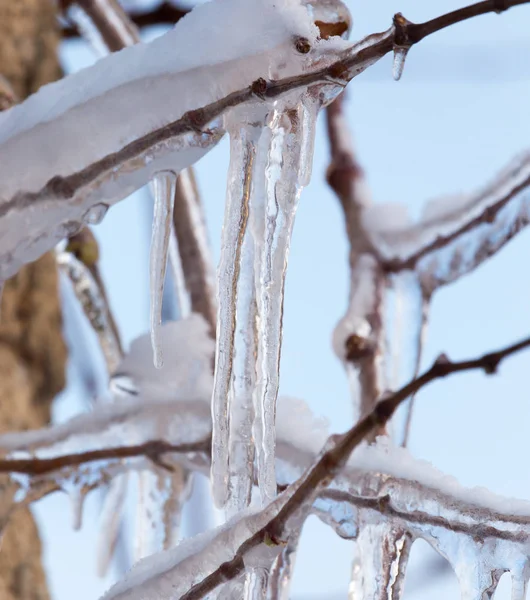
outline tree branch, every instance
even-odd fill
[[[171,3],[163,2],[152,11],[142,12],[131,12],[125,13],[130,21],[139,29],[155,25],[173,25],[189,12],[188,10],[176,7]],[[62,31],[63,38],[70,39],[68,38],[82,37],[76,25],[71,26],[65,26]],[[77,0],[63,0],[61,3],[63,12]],[[97,3],[91,0],[92,5]]]
[[[233,559],[216,569],[198,585],[191,588],[184,599],[199,598],[227,580],[238,576],[244,568],[243,556],[261,544],[281,545],[288,527],[288,522],[299,513],[308,510],[314,500],[337,476],[346,463],[353,450],[374,430],[385,425],[399,405],[412,394],[434,381],[455,373],[479,369],[488,374],[495,373],[500,363],[506,358],[530,346],[530,337],[497,351],[489,353],[475,359],[456,362],[451,362],[444,356],[440,357],[428,371],[399,390],[382,399],[371,412],[345,434],[331,437],[317,462],[275,501],[280,503],[278,512],[262,527],[239,547]],[[160,464],[162,456],[177,452],[209,452],[209,438],[198,442],[174,445],[161,441],[154,441],[131,447],[102,449],[84,453],[59,456],[49,459],[5,459],[0,462],[0,472],[13,472],[41,476],[62,468],[76,466],[89,462],[145,456]]]
[[[47,459],[0,459],[0,473],[17,473],[32,476],[39,476],[46,475],[65,468],[76,467],[93,462],[108,460],[123,460],[129,458],[146,457],[156,464],[160,465],[160,460],[164,454],[183,454],[193,452],[200,452],[209,453],[210,438],[201,441],[184,444],[172,444],[162,440],[155,440],[137,445],[106,448],[99,450],[62,455]]]
[[[331,447],[323,452],[319,460],[293,485],[295,490],[275,516],[263,527],[247,540],[239,546],[233,559],[223,564],[183,596],[180,600],[195,600],[203,597],[225,581],[239,576],[245,569],[244,556],[257,546],[267,543],[282,544],[288,521],[300,510],[326,487],[344,466],[354,449],[373,431],[385,425],[402,402],[423,387],[435,380],[459,372],[481,369],[487,374],[493,374],[505,358],[530,346],[530,337],[496,352],[486,354],[479,358],[453,363],[444,356],[439,358],[428,371],[399,390],[380,401],[372,411],[347,432],[340,436],[332,436],[328,442]]]
[[[0,216],[22,210],[43,200],[56,199],[72,203],[82,192],[86,208],[99,201],[98,191],[112,180],[112,194],[108,194],[108,202],[112,204],[131,191],[131,186],[137,186],[143,178],[150,178],[152,169],[156,169],[160,153],[164,153],[165,143],[189,132],[197,137],[197,145],[213,145],[222,132],[210,132],[210,141],[204,140],[208,135],[208,124],[228,110],[244,102],[276,98],[298,88],[327,83],[345,85],[347,81],[366,69],[386,54],[405,42],[411,43],[410,33],[416,26],[400,17],[395,19],[395,24],[386,32],[369,36],[346,51],[329,65],[313,71],[276,81],[257,81],[244,88],[217,99],[200,108],[186,111],[181,117],[152,131],[140,133],[129,132],[133,140],[112,154],[96,158],[87,156],[83,165],[75,171],[66,169],[61,176],[51,176],[45,185],[46,175],[35,186],[36,192],[11,192],[0,205]],[[10,276],[20,263],[34,258],[38,251],[43,251],[55,242],[58,232],[48,232],[46,239],[39,238],[39,245],[31,248],[30,258],[21,239],[13,240],[21,249],[14,253],[15,248],[8,248],[2,255],[2,277]],[[457,21],[444,25],[443,17],[425,23],[422,32],[423,37]],[[10,186],[18,176],[18,172],[11,172],[5,183]],[[68,212],[72,217],[82,219],[80,204],[74,204],[78,207],[76,213]],[[149,151],[153,160],[147,165],[144,159]],[[38,225],[33,220],[25,230],[35,226],[39,235]],[[53,134],[54,120],[47,124]],[[131,180],[131,169],[135,173],[134,184]],[[85,107],[97,108],[92,104],[85,103]],[[31,137],[31,131],[27,131],[28,142]],[[59,156],[55,164],[62,162]]]
[[[202,315],[209,325],[212,338],[215,338],[216,324],[215,276],[206,229],[204,214],[193,166],[180,173],[177,182],[174,209],[174,227],[178,242],[178,248],[187,291],[190,299],[191,310]],[[110,52],[117,51],[140,41],[139,32],[135,24],[125,12],[116,0],[70,0],[77,3],[92,21]],[[187,11],[179,11],[169,4],[163,4],[155,11],[158,15],[175,16],[175,12],[183,15]]]

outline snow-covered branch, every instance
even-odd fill
[[[340,97],[328,107],[327,115],[331,154],[328,181],[340,200],[344,213],[350,250],[351,283],[348,310],[336,328],[334,338],[336,353],[343,360],[358,399],[357,385],[361,390],[357,409],[365,410],[378,395],[375,391],[396,386],[396,382],[384,382],[383,372],[388,371],[388,362],[401,360],[406,355],[405,380],[418,373],[431,296],[438,288],[468,274],[497,252],[530,222],[530,155],[525,153],[517,157],[488,185],[472,195],[437,199],[426,204],[422,218],[416,224],[396,225],[387,213],[394,214],[388,204],[380,205],[372,203],[361,166],[357,161],[343,110],[343,101]],[[412,402],[401,437],[406,441],[412,407]]]
[[[453,281],[475,269],[501,248],[528,224],[530,201],[530,153],[525,153],[512,160],[500,174],[488,185],[474,194],[450,198],[441,198],[427,203],[422,219],[416,224],[392,230],[372,230],[372,240],[380,254],[383,270],[387,273],[397,273],[404,270],[415,270],[427,295],[432,294],[437,288]],[[369,222],[374,222],[374,216],[369,213],[365,216]]]
[[[125,592],[140,594],[146,585],[161,594],[168,579],[180,581],[189,598],[198,598],[229,578],[236,577],[254,560],[268,569],[281,550],[293,527],[297,531],[299,517],[312,510],[344,537],[356,538],[363,529],[372,525],[371,515],[375,513],[399,521],[412,537],[424,537],[446,556],[450,546],[438,531],[462,534],[464,541],[471,534],[501,540],[503,544],[529,545],[530,533],[520,528],[530,524],[530,510],[526,504],[512,504],[506,512],[500,501],[484,494],[478,501],[475,493],[463,490],[426,467],[417,464],[405,450],[390,449],[384,442],[365,448],[348,463],[349,456],[369,434],[386,423],[401,402],[430,382],[457,372],[479,369],[492,374],[504,359],[530,346],[529,338],[501,350],[471,360],[452,363],[445,357],[440,358],[430,370],[398,391],[383,398],[369,414],[344,435],[330,437],[316,463],[314,457],[327,435],[304,410],[294,404],[284,406],[287,413],[280,415],[277,454],[278,484],[286,490],[262,512],[245,516],[221,531],[209,535],[203,550],[187,552],[187,543],[156,563],[164,566],[164,576],[150,577],[139,582],[134,572],[107,597],[114,598]],[[192,469],[206,469],[209,457],[210,413],[204,396],[194,401],[173,399],[155,401],[140,397],[133,402],[98,407],[93,413],[45,430],[0,436],[0,445],[6,457],[0,461],[0,472],[31,476],[29,480],[15,479],[27,492],[23,501],[34,500],[73,481],[90,489],[127,468],[149,468],[148,463],[124,465],[121,461],[144,455],[157,468],[171,467],[171,460],[184,461]],[[184,576],[192,554],[201,562],[208,551],[210,558],[200,574],[193,570],[193,582]],[[149,371],[139,375],[139,393],[155,392]],[[232,541],[220,555],[211,549],[226,545],[226,530]],[[295,436],[289,425],[295,417],[301,427]],[[136,346],[136,356],[129,360],[129,367],[138,363],[139,350]],[[162,436],[155,442],[151,436],[163,426]],[[202,360],[203,377],[209,371],[208,361]],[[145,574],[146,562],[136,568]],[[83,464],[89,468],[71,470]]]
[[[95,66],[50,85],[0,117],[0,142],[4,158],[0,170],[1,278],[5,279],[16,272],[24,262],[34,260],[63,237],[77,230],[91,207],[98,203],[113,204],[153,178],[161,170],[178,171],[192,164],[219,140],[224,132],[219,118],[239,104],[271,102],[295,89],[339,81],[343,85],[389,52],[416,43],[428,35],[465,18],[500,9],[494,0],[480,3],[472,10],[451,13],[451,19],[443,16],[423,24],[413,24],[398,15],[388,31],[371,35],[349,48],[335,37],[319,41],[318,32],[300,5],[280,10],[265,8],[261,21],[254,15],[244,18],[249,9],[243,2],[232,15],[223,8],[218,16],[215,3],[198,7],[164,36],[147,45],[137,45],[100,61]],[[200,52],[190,55],[182,50],[202,37],[210,17],[217,19],[216,36],[206,35]],[[45,161],[49,140],[54,140],[54,161]],[[35,166],[29,175],[21,176],[19,168],[29,162]],[[259,31],[237,25],[243,18],[248,26],[260,22]],[[176,98],[172,89],[188,90]],[[504,2],[504,8],[525,2]],[[78,139],[91,140],[80,148]],[[292,41],[301,38],[310,42],[301,44]],[[138,114],[140,104],[146,119]],[[119,106],[120,118],[115,117]]]

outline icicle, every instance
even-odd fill
[[[178,241],[173,222],[172,224],[169,246],[169,260],[175,293],[178,305],[178,313],[180,319],[186,319],[191,313],[191,299],[187,289],[182,264]]]
[[[514,569],[510,571],[512,580],[512,593],[511,600],[526,600],[527,596],[528,581],[529,573],[529,567],[528,562],[521,567],[523,568]]]
[[[113,479],[106,495],[100,517],[100,526],[97,544],[97,575],[102,578],[106,576],[113,557],[118,539],[120,527],[122,520],[122,510],[128,483],[128,478],[127,474],[117,476]]]
[[[258,341],[258,375],[255,393],[255,434],[258,483],[263,503],[269,502],[276,496],[275,462],[275,426],[276,404],[279,385],[280,356],[281,350],[284,288],[292,231],[302,187],[310,183],[316,122],[319,105],[318,100],[307,95],[296,109],[285,108],[277,113],[270,125],[273,134],[266,174],[267,191],[263,232],[256,232],[256,245],[260,251],[259,257],[259,270],[256,274],[256,282],[259,320]]]
[[[240,509],[249,502],[253,476],[253,448],[249,423],[254,419],[253,427],[257,464],[257,478],[263,504],[276,496],[274,456],[275,440],[275,406],[278,391],[284,285],[290,241],[297,206],[302,187],[310,178],[315,125],[320,101],[308,95],[302,99],[298,97],[279,103],[265,120],[263,113],[250,125],[229,127],[232,142],[227,204],[219,276],[220,299],[216,369],[213,400],[213,451],[212,478],[215,502],[222,507],[234,493],[234,508]],[[250,393],[253,397],[253,412],[248,402]]]
[[[176,180],[176,175],[171,171],[162,171],[157,173],[153,179],[154,209],[150,262],[150,287],[151,305],[150,310],[151,336],[155,366],[160,369],[163,365],[163,358],[160,348],[160,333],[163,295],[172,222]]]
[[[253,450],[251,437],[252,415],[252,394],[255,378],[254,318],[256,309],[252,265],[254,248],[247,230],[252,179],[255,166],[257,148],[262,127],[255,127],[250,125],[231,131],[231,151],[221,257],[218,270],[219,284],[219,305],[214,384],[212,403],[213,431],[212,438],[212,486],[214,501],[221,508],[231,499],[232,490],[237,494],[232,503],[234,510],[240,502],[240,508],[249,502],[253,476]],[[236,365],[236,346],[240,347]],[[261,171],[265,170],[265,165],[261,163]]]
[[[267,588],[269,572],[263,568],[255,568],[246,573],[243,600],[265,600],[267,596]]]
[[[394,527],[390,521],[386,521],[379,518],[377,523],[371,523],[363,525],[355,545],[357,554],[352,571],[352,579],[349,591],[349,600],[400,600],[403,590],[403,584],[410,551],[412,544],[412,537],[403,529]]]
[[[474,564],[462,564],[458,565],[457,574],[459,579],[461,595],[461,600],[491,600],[495,594],[500,579],[505,572],[505,569],[488,569],[486,565],[482,565],[480,561]]]
[[[268,587],[268,600],[289,600],[290,596],[290,589],[296,558],[296,552],[299,540],[299,534],[293,534],[289,539],[288,544],[274,562],[270,573]]]
[[[394,54],[392,74],[395,81],[399,81],[401,79],[405,65],[406,60],[410,47],[398,46],[394,46]]]
[[[393,276],[387,281],[388,289],[385,296],[385,324],[383,328],[387,333],[385,360],[386,380],[385,389],[397,389],[418,375],[422,356],[422,350],[426,337],[429,301],[424,293],[418,277],[414,271],[404,271]],[[391,422],[390,428],[397,444],[406,445],[411,420],[413,399],[411,398],[398,412]]]
[[[72,514],[72,527],[74,531],[79,531],[82,526],[82,520],[84,503],[88,490],[86,486],[77,484],[74,482],[63,489],[65,490],[69,497]]]
[[[153,472],[145,471],[139,474],[139,498],[137,508],[137,518],[136,522],[137,532],[135,539],[135,561],[176,546],[180,536],[180,528],[182,509],[191,492],[191,481],[188,471],[179,465],[172,465],[173,470],[171,474],[160,471]]]

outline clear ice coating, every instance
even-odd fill
[[[385,295],[384,320],[383,329],[387,335],[385,346],[386,389],[398,389],[419,375],[423,348],[427,331],[429,304],[430,300],[423,289],[419,277],[414,271],[407,270],[388,277]],[[402,405],[393,418],[389,427],[394,440],[397,444],[406,445],[410,427],[414,400],[413,396],[406,403]]]
[[[165,472],[160,469],[139,473],[140,483],[137,513],[134,555],[135,562],[148,556],[176,546],[179,539],[182,509],[191,492],[189,472],[183,467],[179,465],[172,465],[173,473]]]
[[[377,518],[372,522],[364,523],[359,525],[359,531],[356,541],[356,553],[352,570],[352,576],[348,596],[349,600],[399,600],[402,594],[406,568],[412,544],[412,537],[405,529],[396,527],[392,522]],[[363,516],[362,512],[358,519],[361,520]]]
[[[256,476],[263,504],[276,496],[276,484],[274,468],[275,442],[275,406],[278,393],[284,286],[290,240],[300,193],[310,178],[315,126],[320,100],[307,92],[302,96],[293,96],[269,106],[234,113],[228,127],[231,139],[231,155],[221,257],[219,268],[219,313],[217,333],[216,367],[212,405],[213,423],[212,482],[214,498],[218,506],[228,506],[230,513],[249,505],[254,476],[254,453],[256,461]]]
[[[172,224],[176,182],[177,177],[173,171],[163,171],[157,173],[153,179],[152,183],[154,199],[154,210],[150,259],[150,294],[151,298],[150,315],[150,322],[154,364],[158,368],[163,367],[163,358],[160,346],[160,331],[162,320],[162,310],[163,294],[167,265]]]
[[[103,220],[109,208],[108,204],[100,203],[94,205],[90,207],[83,217],[84,222],[89,225],[95,225],[100,224]]]

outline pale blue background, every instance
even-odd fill
[[[530,7],[519,7],[501,16],[491,15],[453,27],[425,41],[412,50],[401,83],[392,81],[390,56],[354,81],[349,88],[348,114],[361,159],[376,201],[404,201],[415,214],[429,197],[475,189],[495,174],[513,155],[529,146],[530,44],[528,37]],[[304,398],[316,413],[327,416],[334,431],[342,431],[350,425],[351,413],[345,375],[330,346],[331,332],[346,307],[348,288],[347,247],[339,205],[323,179],[328,162],[328,148],[321,119],[312,182],[303,195],[293,241],[287,284],[281,393]],[[529,354],[523,354],[504,364],[498,376],[490,379],[480,374],[464,374],[433,385],[419,395],[410,445],[412,452],[468,485],[483,485],[508,496],[530,498],[530,476],[526,461],[529,418],[528,377]],[[530,277],[527,266],[530,247],[530,232],[523,232],[503,252],[474,274],[440,292],[434,300],[424,366],[444,350],[454,359],[476,355],[528,334],[530,327]],[[113,208],[96,232],[101,243],[102,266],[116,316],[126,343],[147,329],[148,294],[147,263],[150,222],[149,200],[142,192]],[[95,577],[95,544],[100,498],[95,493],[86,504],[84,530],[71,532],[67,498],[57,494],[34,507],[43,535],[48,577],[54,600],[96,600],[113,579],[101,581]],[[308,522],[301,544],[294,586],[295,599],[343,598],[348,584],[352,545],[338,539],[314,518]],[[401,10],[410,20],[421,21],[462,5],[458,0],[385,0],[378,2],[348,3],[355,18],[354,38],[389,27],[393,13]],[[226,139],[199,163],[198,171],[214,253],[218,259],[228,157]],[[70,300],[66,328],[76,345],[70,367],[70,386],[54,407],[57,421],[87,407],[87,368],[82,379],[78,365],[87,359],[95,345],[90,333],[79,333],[84,321]],[[439,600],[459,597],[452,574],[439,571],[435,554],[420,542],[414,548],[405,598]],[[91,52],[80,42],[63,47],[64,68],[76,69],[93,61]],[[508,581],[503,581],[499,598],[508,598]],[[101,372],[101,359],[95,358],[95,370]],[[84,335],[85,350],[78,347]]]

